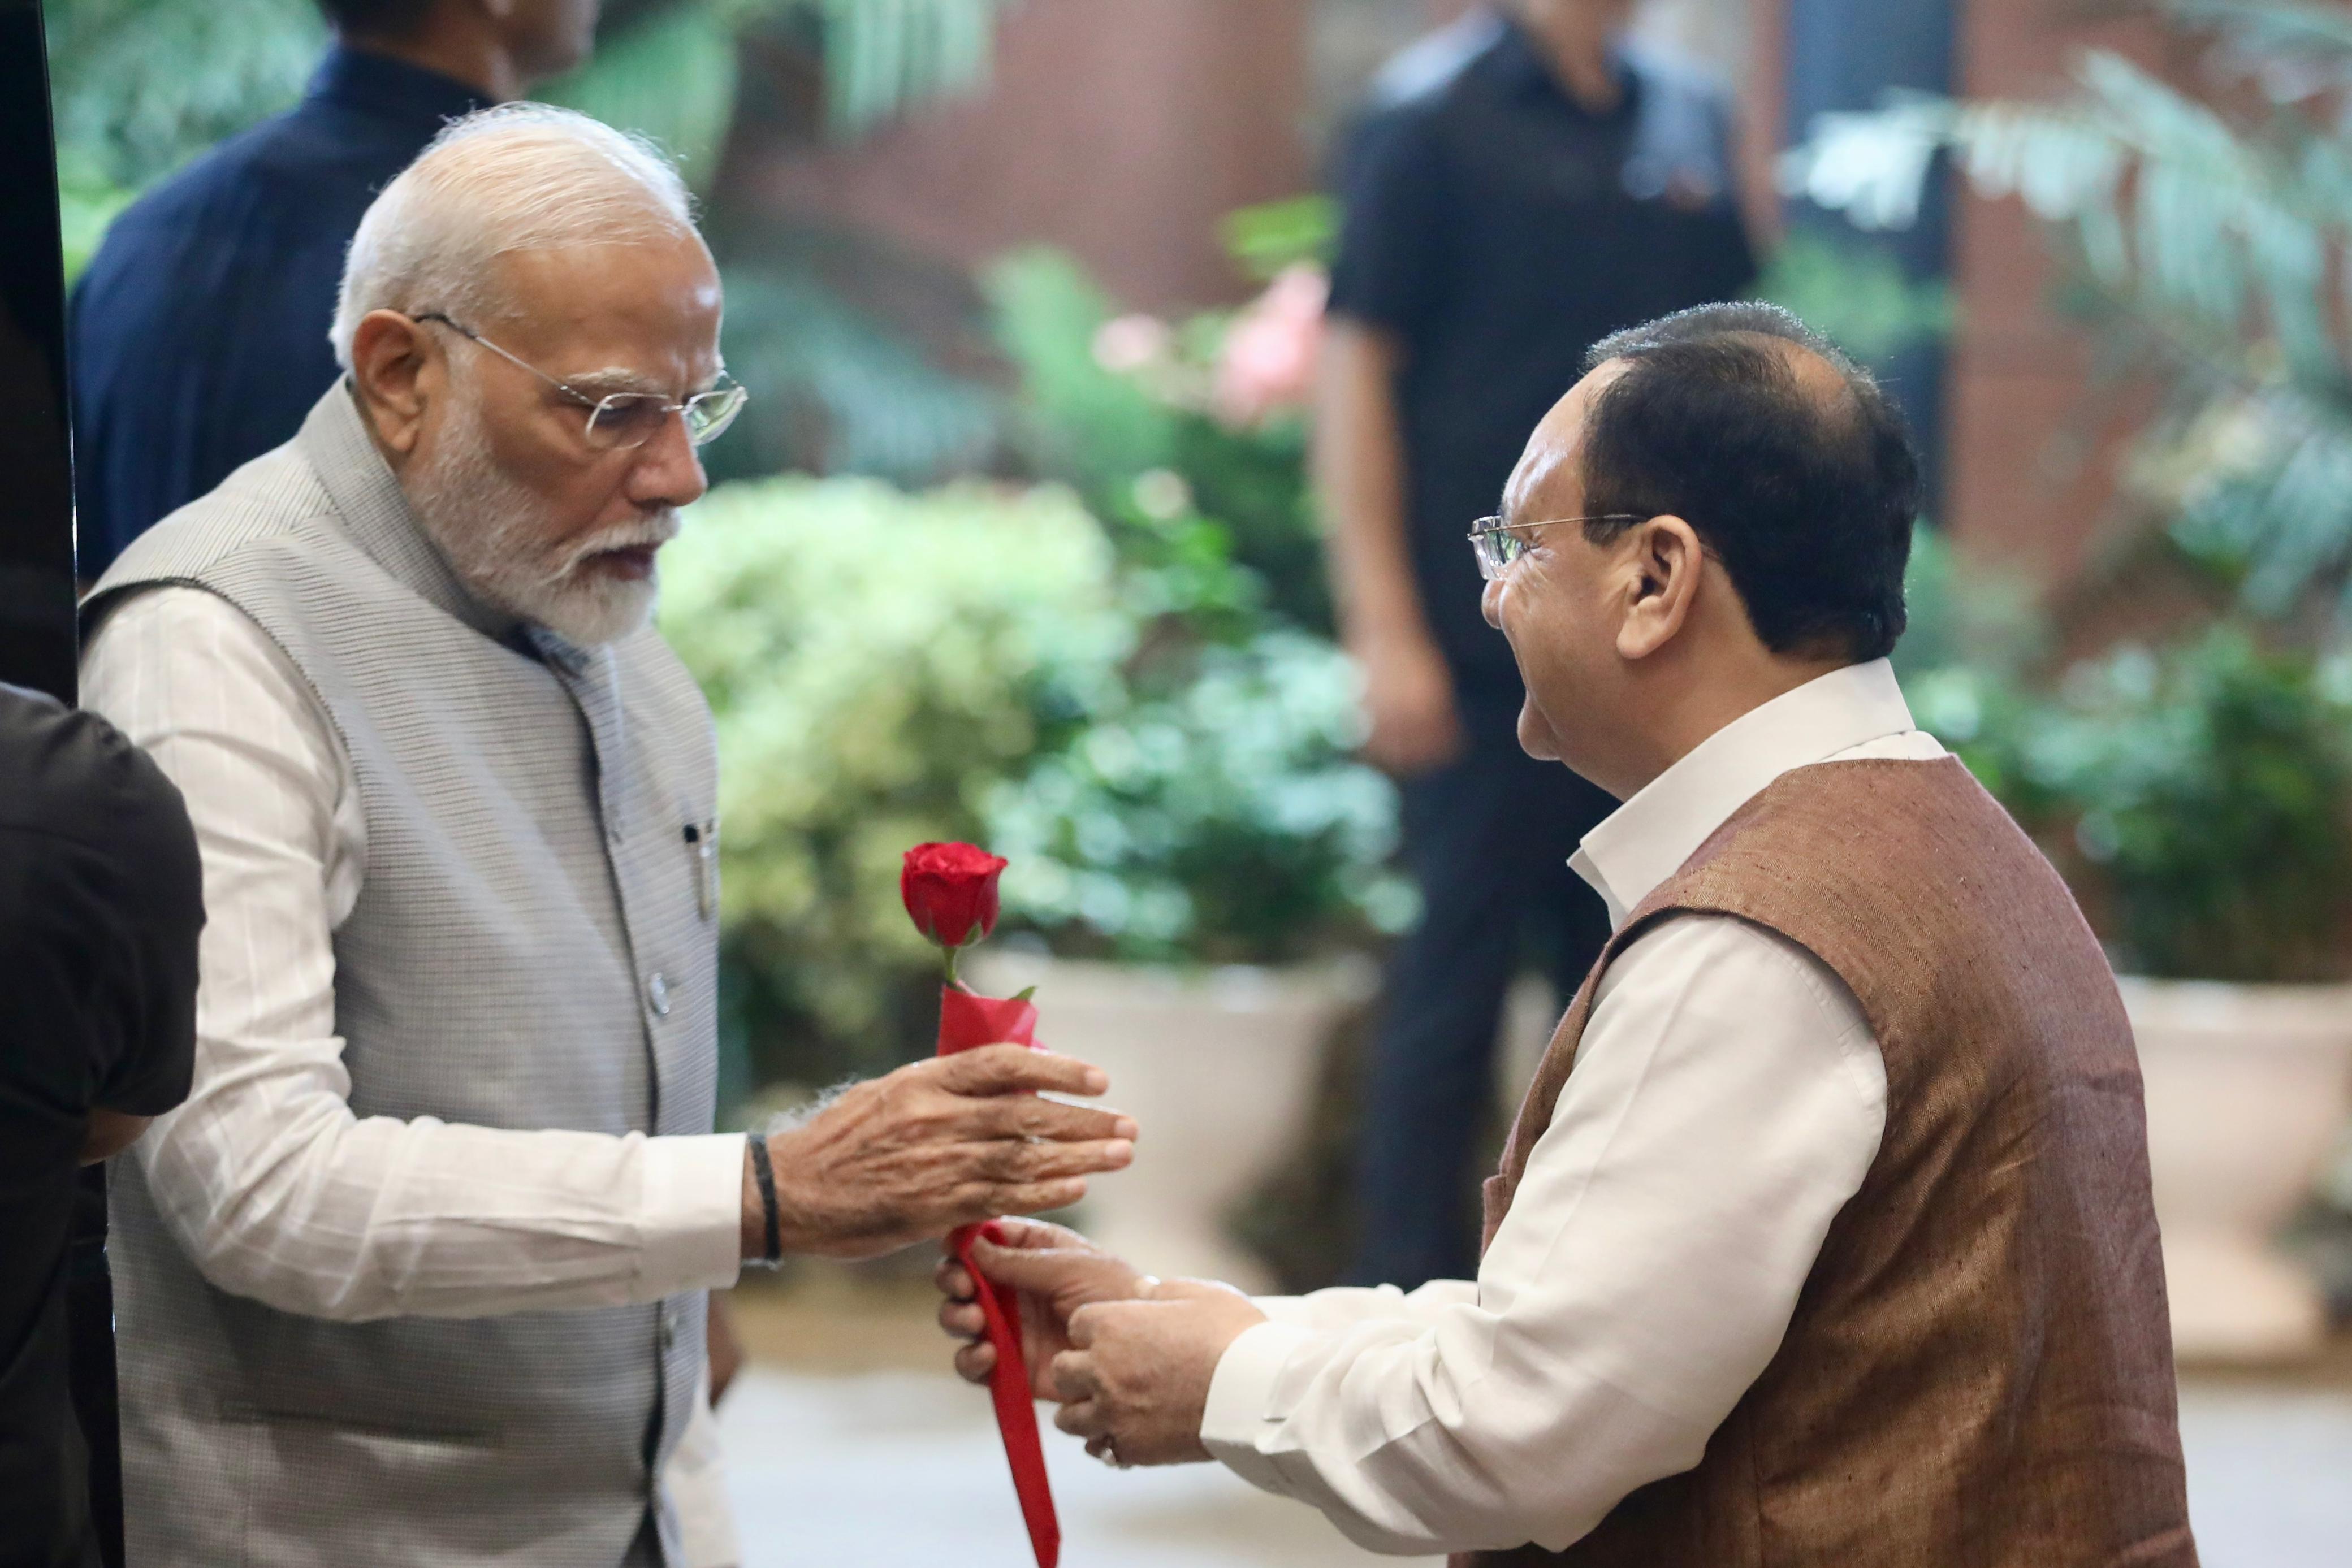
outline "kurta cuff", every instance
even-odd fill
[[[1215,1370],[1203,1412],[1201,1438],[1213,1456],[1254,1486],[1282,1496],[1287,1493],[1275,1462],[1257,1449],[1259,1436],[1280,1417],[1271,1407],[1275,1384],[1294,1353],[1317,1337],[1310,1330],[1271,1320],[1247,1329],[1226,1348]]]
[[[643,1279],[650,1288],[643,1294],[660,1295],[733,1286],[740,1272],[745,1138],[741,1134],[654,1137],[645,1143]]]

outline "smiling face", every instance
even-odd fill
[[[1526,551],[1486,589],[1483,604],[1486,619],[1504,632],[1513,649],[1527,691],[1517,729],[1522,747],[1532,758],[1559,761],[1598,783],[1610,772],[1597,740],[1623,674],[1616,642],[1622,619],[1625,538],[1595,545],[1580,524],[1569,522],[1529,528]],[[1507,521],[1534,523],[1582,517],[1588,510],[1582,472],[1586,417],[1594,399],[1623,368],[1604,364],[1572,389],[1539,424],[1506,490],[1504,517]]]
[[[420,522],[471,590],[486,602],[584,644],[609,642],[643,625],[655,600],[657,550],[677,533],[677,510],[703,494],[706,477],[680,420],[673,415],[641,446],[599,451],[587,438],[588,408],[530,370],[440,324],[418,324],[386,311],[383,316],[413,334],[413,418],[377,425]],[[593,398],[621,392],[654,393],[676,402],[709,387],[719,373],[720,287],[706,249],[689,235],[670,241],[510,253],[498,260],[497,294],[513,308],[462,323],[527,364]]]

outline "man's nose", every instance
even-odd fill
[[[1501,579],[1486,581],[1482,591],[1481,605],[1484,617],[1489,625],[1498,630],[1502,629],[1500,608],[1505,584]]]
[[[688,434],[682,414],[672,414],[639,451],[638,461],[632,468],[627,487],[630,499],[645,508],[684,507],[700,497],[708,489],[708,481],[696,447]]]

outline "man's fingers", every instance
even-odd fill
[[[943,1332],[953,1337],[969,1341],[978,1338],[985,1333],[986,1321],[982,1309],[974,1302],[961,1302],[950,1301],[942,1303],[937,1314],[937,1320]]]
[[[934,1272],[935,1287],[952,1302],[969,1302],[976,1299],[977,1289],[970,1272],[952,1253],[943,1255]]]
[[[1064,1404],[1055,1411],[1055,1421],[1057,1427],[1069,1434],[1089,1439],[1108,1435],[1108,1422],[1097,1403],[1089,1398]]]
[[[1039,1295],[1049,1296],[1102,1267],[1105,1260],[1097,1253],[1073,1249],[1018,1249],[996,1246],[984,1240],[974,1243],[973,1261],[991,1281]]]
[[[1087,1185],[1083,1178],[1071,1177],[1038,1182],[990,1186],[979,1189],[981,1196],[970,1217],[971,1221],[1006,1215],[1033,1214],[1067,1208],[1084,1197]]]
[[[961,1346],[954,1354],[953,1363],[958,1375],[966,1381],[976,1384],[986,1384],[992,1375],[996,1363],[996,1354],[993,1345],[984,1339]]]
[[[1099,1069],[1069,1057],[1014,1045],[989,1045],[920,1065],[931,1071],[936,1082],[952,1093],[982,1096],[1050,1092],[1090,1096],[1103,1093],[1108,1087],[1108,1077]]]
[[[1132,1162],[1134,1145],[1122,1138],[1091,1143],[1020,1143],[1003,1141],[980,1146],[979,1159],[987,1176],[998,1181],[1016,1184],[1068,1176],[1098,1174],[1123,1169]]]
[[[976,1135],[1003,1139],[1028,1138],[1062,1142],[1135,1140],[1139,1130],[1135,1118],[1118,1112],[1025,1096],[998,1096],[975,1106],[970,1117]]]
[[[1001,1246],[1022,1249],[1069,1249],[1076,1250],[1090,1250],[1092,1245],[1079,1233],[1066,1227],[1035,1219],[1006,1218],[1000,1222],[1000,1233],[1004,1239],[1001,1244],[982,1237],[976,1245],[985,1248]]]
[[[1072,1349],[1056,1354],[1050,1365],[1051,1379],[1058,1399],[1065,1403],[1087,1400],[1099,1392],[1092,1355],[1083,1349]]]
[[[1103,1317],[1103,1309],[1099,1304],[1090,1303],[1080,1307],[1070,1315],[1066,1326],[1067,1338],[1075,1352],[1089,1351],[1094,1343],[1097,1327]]]

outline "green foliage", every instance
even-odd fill
[[[219,140],[297,100],[325,38],[324,27],[310,0],[52,0],[45,6],[53,101],[61,152],[79,189],[134,192]]]
[[[2227,623],[2158,652],[2133,644],[2074,666],[2049,696],[2029,684],[2046,639],[2020,588],[1964,566],[1934,535],[1922,531],[1907,587],[1914,623],[1895,658],[1913,712],[2047,848],[2077,890],[2121,967],[2163,977],[2278,982],[2336,977],[2352,932],[2352,664],[2265,650],[2246,629]]]
[[[572,76],[543,88],[540,95],[646,135],[669,149],[698,189],[714,177],[736,108],[742,38],[753,33],[807,45],[824,64],[828,123],[842,139],[855,139],[917,105],[981,86],[989,73],[996,21],[1013,0],[673,0],[668,4],[631,11],[599,41],[595,56]]]
[[[2179,396],[2147,437],[2170,484],[2149,498],[2169,514],[2180,544],[2240,584],[2250,610],[2282,617],[2315,595],[2332,596],[2338,622],[2352,615],[2352,368],[2342,330],[2350,279],[2341,261],[2352,233],[2352,127],[2336,97],[2352,76],[2352,26],[2337,9],[2304,5],[2179,0],[2168,8],[2178,23],[2218,37],[2213,64],[2229,80],[2211,103],[2190,97],[2113,53],[2091,51],[2078,63],[2076,92],[2056,105],[1907,99],[1872,115],[1826,116],[1784,169],[1785,183],[1870,225],[1909,223],[1932,155],[1947,147],[1980,192],[2015,195],[2063,238],[2097,314],[2173,370]],[[2257,111],[2239,110],[2245,79],[2267,100]]]
[[[1135,526],[1117,530],[1123,548],[1154,549],[1173,519],[1191,518],[1213,528],[1225,539],[1233,563],[1255,581],[1248,594],[1285,622],[1326,634],[1332,623],[1318,535],[1307,475],[1307,424],[1295,411],[1237,428],[1213,411],[1212,383],[1233,312],[1206,312],[1174,326],[1141,315],[1122,317],[1074,259],[1040,246],[1010,256],[992,269],[985,285],[996,314],[999,341],[1019,373],[1022,440],[1033,467],[1076,486],[1100,517]],[[1103,362],[1110,337],[1123,331],[1157,344],[1130,366],[1113,370]]]
[[[871,481],[782,479],[720,486],[691,512],[685,535],[666,553],[662,625],[712,702],[721,756],[722,948],[730,1054],[762,1079],[814,1083],[920,1047],[934,961],[897,905],[897,857],[911,843],[948,838],[986,842],[1014,860],[1005,882],[1007,922],[1066,952],[1194,962],[1279,961],[1400,924],[1411,901],[1382,868],[1393,841],[1394,800],[1385,779],[1347,758],[1357,726],[1352,672],[1334,648],[1294,632],[1252,631],[1245,610],[1203,606],[1228,572],[1218,539],[1181,520],[1167,526],[1160,549],[1118,560],[1100,525],[1064,489],[1013,492],[972,484],[912,496]],[[1204,620],[1229,632],[1221,641],[1198,634]]]
[[[1139,961],[1283,964],[1405,925],[1414,909],[1411,891],[1383,868],[1394,846],[1394,801],[1388,781],[1349,758],[1361,737],[1356,672],[1329,643],[1276,631],[1240,647],[1204,649],[1196,673],[1167,695],[1139,700],[1127,693],[1093,716],[1076,744],[996,792],[989,810],[992,848],[1013,860],[1003,884],[1009,920],[1049,933],[1062,948]]]
[[[1860,361],[1875,363],[1916,344],[1942,339],[1953,329],[1954,308],[1948,285],[1938,282],[1914,284],[1894,256],[1835,239],[1815,227],[1800,226],[1790,231],[1772,256],[1756,289],[1757,297],[1786,308]]]
[[[721,486],[693,509],[684,536],[665,553],[662,628],[701,683],[715,713],[720,747],[724,945],[738,1044],[748,1034],[763,1074],[811,1081],[890,1055],[908,1040],[893,999],[920,989],[933,960],[897,904],[898,857],[919,841],[979,838],[992,789],[1066,742],[1087,715],[1114,701],[1132,625],[1115,607],[1110,557],[1098,528],[1065,492],[1007,493],[973,485],[913,497],[874,482],[782,479]]]
[[[2021,762],[2028,781],[2074,824],[2074,833],[2124,967],[2158,977],[2252,981],[2303,981],[2342,977],[2345,939],[2352,931],[2352,704],[2341,669],[2324,669],[2307,654],[2266,653],[2242,630],[2226,625],[2159,654],[2131,646],[2073,673],[2063,698],[2030,723]]]
[[[900,484],[926,484],[980,466],[1002,438],[1003,402],[992,390],[939,371],[913,346],[830,288],[806,235],[786,236],[760,226],[746,236],[729,225],[712,232],[719,251],[727,307],[723,342],[730,369],[758,398],[727,438],[706,454],[714,479],[744,478],[793,468],[879,476]]]
[[[1095,353],[1098,335],[1117,313],[1109,299],[1072,256],[1040,246],[1011,254],[990,268],[982,283],[994,312],[999,343],[1017,371],[1031,458],[1037,468],[1064,477],[1097,497],[1172,461],[1175,444],[1174,413],[1134,381],[1104,368]]]
[[[621,31],[599,37],[595,54],[581,69],[537,89],[538,98],[578,110],[609,124],[647,136],[672,155],[690,187],[705,190],[716,174],[723,145],[734,119],[740,66],[734,22],[721,6],[685,3],[635,18]]]
[[[1248,277],[1261,282],[1268,282],[1288,267],[1304,263],[1328,267],[1336,258],[1343,216],[1336,198],[1317,193],[1264,204],[1234,211],[1220,225],[1224,247]]]

